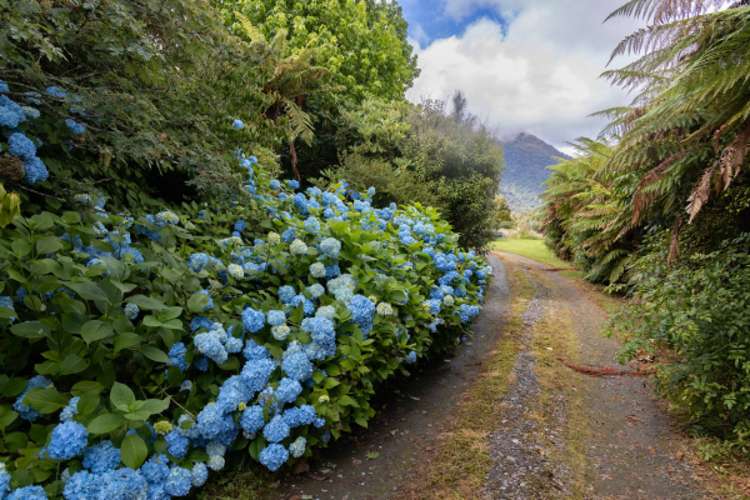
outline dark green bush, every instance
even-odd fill
[[[653,252],[640,259],[634,269],[635,292],[633,305],[629,307],[618,326],[635,334],[626,351],[632,356],[640,349],[652,350],[667,346],[674,354],[659,369],[659,388],[702,431],[730,441],[734,447],[744,452],[750,451],[750,237],[746,234],[725,243],[719,250],[705,254],[695,254],[674,267],[666,266],[664,252]]]

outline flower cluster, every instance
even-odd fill
[[[93,274],[121,284],[125,302],[110,313],[117,319],[117,332],[148,332],[165,350],[150,356],[163,363],[151,379],[155,388],[143,389],[168,395],[175,404],[155,424],[145,423],[153,434],[147,444],[152,455],[137,469],[125,468],[119,445],[126,430],[96,440],[77,420],[85,398],[70,397],[39,456],[43,459],[77,464],[64,477],[63,495],[67,498],[166,498],[184,496],[206,483],[210,472],[224,469],[226,452],[241,439],[251,443],[255,458],[272,472],[344,432],[355,417],[342,408],[360,407],[366,421],[372,386],[430,354],[434,343],[459,339],[463,325],[477,316],[490,271],[478,256],[457,249],[456,238],[434,213],[416,208],[373,207],[374,190],[359,194],[341,182],[328,191],[313,187],[299,192],[299,182],[269,179],[254,159],[239,152],[237,161],[246,174],[243,186],[256,207],[270,216],[263,232],[246,221],[256,220],[238,204],[223,209],[227,223],[217,237],[175,238],[176,232],[198,234],[216,215],[203,207],[195,221],[167,210],[138,217],[108,214],[104,199],[89,195],[77,197],[82,209],[94,211],[98,220],[88,235],[61,235],[73,258]],[[120,280],[129,273],[153,276],[158,251],[168,245],[179,245],[180,272],[163,276],[169,281],[179,274],[188,286],[160,297],[171,306],[159,316],[155,302],[141,299]],[[33,422],[42,416],[24,400],[30,390],[53,387],[52,380],[39,376],[30,379],[12,407],[23,420]],[[24,319],[28,312],[12,290],[0,298],[1,307]],[[35,490],[11,490],[4,471],[0,470],[0,494],[32,495]],[[13,151],[29,153],[30,145],[19,140]],[[444,326],[452,335],[433,335]],[[231,126],[240,131],[245,125],[238,119]],[[185,332],[182,321],[190,322]]]

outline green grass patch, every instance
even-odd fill
[[[490,249],[514,254],[531,259],[555,268],[568,269],[572,268],[571,264],[558,258],[545,244],[543,240],[539,239],[517,238],[503,239],[494,241],[490,245]]]

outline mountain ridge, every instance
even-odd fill
[[[500,141],[504,148],[506,166],[501,178],[500,191],[505,197],[511,209],[516,212],[532,210],[541,204],[540,195],[545,191],[545,183],[551,172],[548,168],[570,157],[538,137],[528,132],[521,132],[509,141]]]

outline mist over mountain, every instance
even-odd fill
[[[562,159],[569,159],[570,157],[534,135],[527,133],[521,133],[511,140],[503,142],[506,166],[502,176],[500,187],[501,192],[506,198],[511,209],[516,212],[531,210],[541,204],[540,194],[545,190],[545,182],[550,173],[548,167],[556,164]]]

